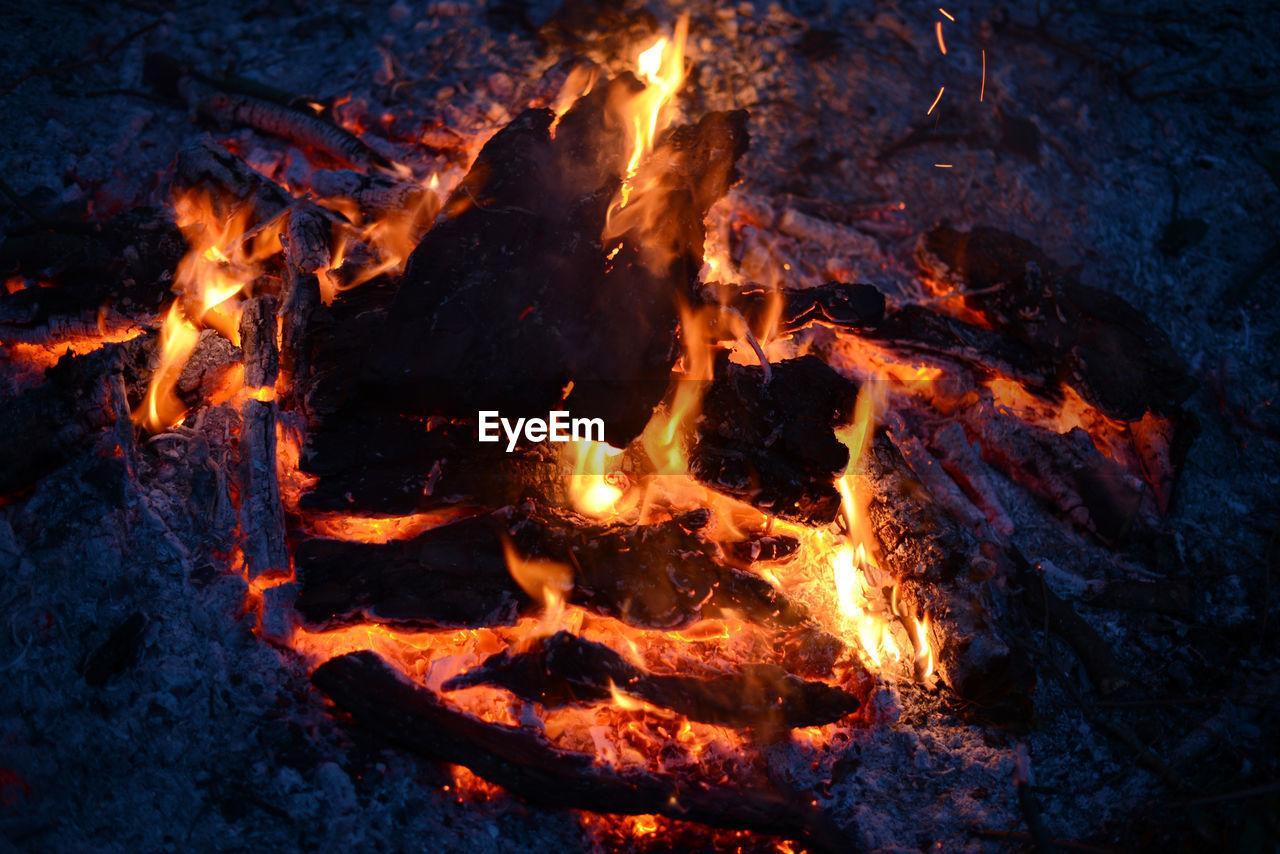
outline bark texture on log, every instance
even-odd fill
[[[486,722],[446,705],[426,688],[408,682],[374,653],[362,651],[335,658],[316,669],[311,681],[358,724],[397,745],[427,758],[461,765],[535,804],[613,814],[657,814],[719,827],[737,828],[795,839],[817,852],[856,851],[855,836],[836,827],[815,810],[800,806],[768,788],[739,786],[732,789],[666,773],[616,768],[596,763],[591,757],[558,749],[536,732]]]
[[[250,397],[241,405],[242,420],[239,447],[240,498],[239,517],[241,541],[248,576],[251,580],[263,575],[287,574],[289,566],[285,524],[277,470],[277,404],[275,399],[260,400]],[[241,318],[240,333],[245,362],[245,388],[274,390],[278,369],[278,358],[276,346],[276,300],[268,295],[246,301]]]

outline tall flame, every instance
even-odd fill
[[[174,390],[181,372],[197,343],[199,332],[182,314],[176,299],[170,306],[161,329],[160,362],[152,376],[145,398],[132,415],[133,421],[151,433],[159,432],[181,420],[186,410],[185,404],[177,397]]]
[[[566,598],[573,588],[573,570],[566,565],[558,562],[522,556],[505,536],[502,543],[508,571],[523,591],[541,606],[542,612],[539,624],[529,636],[530,638],[555,633],[563,617]]]

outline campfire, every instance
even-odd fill
[[[1198,432],[1193,372],[1158,321],[1029,238],[975,219],[905,231],[896,200],[855,209],[751,190],[751,169],[775,150],[776,124],[709,98],[707,20],[687,14],[618,29],[598,46],[548,53],[520,79],[489,77],[506,104],[477,125],[455,127],[346,98],[304,98],[154,50],[141,63],[148,94],[196,121],[158,180],[155,205],[14,224],[0,248],[7,293],[0,301],[8,443],[0,454],[1,552],[35,554],[31,519],[46,513],[75,538],[77,495],[87,495],[194,589],[212,585],[257,668],[291,674],[300,718],[348,756],[321,765],[326,793],[353,800],[350,751],[391,751],[421,765],[405,779],[467,811],[567,807],[593,845],[607,848],[831,851],[898,845],[853,799],[890,797],[876,775],[932,773],[939,799],[953,789],[923,746],[911,760],[890,733],[948,731],[987,780],[1008,782],[991,807],[1004,823],[963,833],[1052,849],[1025,735],[1065,696],[1154,776],[1180,791],[1195,744],[1166,757],[1096,704],[1139,702],[1145,679],[1131,652],[1072,601],[1187,617],[1190,601],[1153,571],[1174,540],[1177,484]],[[106,691],[124,680],[169,618],[140,606],[103,627],[77,667],[84,683]],[[977,78],[923,96],[926,117],[973,87],[972,111],[1003,97],[984,45],[950,10],[927,20],[939,57],[969,51]],[[1076,551],[1121,567],[1106,580],[1047,558]],[[571,44],[576,18],[565,9],[544,29]],[[0,789],[25,803],[31,786],[17,775]],[[907,286],[880,283],[896,263]],[[384,86],[404,76],[388,57]]]

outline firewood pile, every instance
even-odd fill
[[[1274,459],[1274,431],[1222,367],[1210,374],[1178,321],[1073,261],[1072,242],[990,215],[907,216],[890,189],[868,204],[823,191],[815,140],[787,149],[790,129],[760,91],[748,98],[717,43],[789,44],[802,68],[817,69],[845,37],[780,9],[726,9],[650,19],[568,3],[538,26],[539,60],[512,41],[487,62],[487,113],[423,112],[394,47],[380,48],[375,103],[284,91],[138,31],[137,83],[174,128],[147,203],[37,210],[15,191],[0,245],[0,326],[6,443],[0,451],[0,557],[14,621],[1,665],[19,680],[23,707],[54,709],[43,722],[0,708],[14,760],[0,759],[0,834],[23,847],[93,839],[47,823],[52,763],[37,748],[76,703],[115,709],[70,730],[69,753],[160,724],[131,785],[145,793],[149,766],[176,767],[168,808],[205,801],[165,843],[197,847],[227,831],[241,842],[280,844],[262,824],[301,811],[348,847],[414,830],[457,843],[594,846],[615,849],[864,850],[924,843],[1054,847],[1064,840],[1136,844],[1119,816],[1062,793],[1072,773],[1111,791],[1117,810],[1274,799],[1275,750],[1266,747],[1269,586],[1250,618],[1239,572],[1202,594],[1205,536],[1202,453],[1220,453],[1224,422]],[[938,141],[1016,153],[1029,177],[1042,163],[1037,124],[1014,116],[1008,78],[987,71],[998,37],[941,9],[928,22],[940,57],[971,39],[994,126],[911,128],[861,164],[884,173]],[[1197,762],[1256,751],[1241,781],[1200,798]],[[494,32],[460,4],[433,4],[432,34]],[[1254,677],[1249,689],[1198,683],[1229,659]],[[832,81],[785,78],[786,86],[828,91]],[[151,698],[138,719],[124,713],[135,693]],[[1184,219],[1165,243],[1196,241]],[[412,11],[397,2],[387,20],[400,29]],[[1190,632],[1208,632],[1213,650],[1196,653]],[[425,53],[448,56],[447,36]],[[558,412],[573,436],[555,437]]]

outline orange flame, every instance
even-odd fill
[[[157,433],[175,424],[182,419],[186,410],[185,404],[177,397],[174,390],[181,372],[197,343],[199,332],[181,313],[177,300],[170,305],[162,326],[160,349],[160,363],[153,374],[146,396],[132,416],[135,423],[140,425],[150,433]]]

